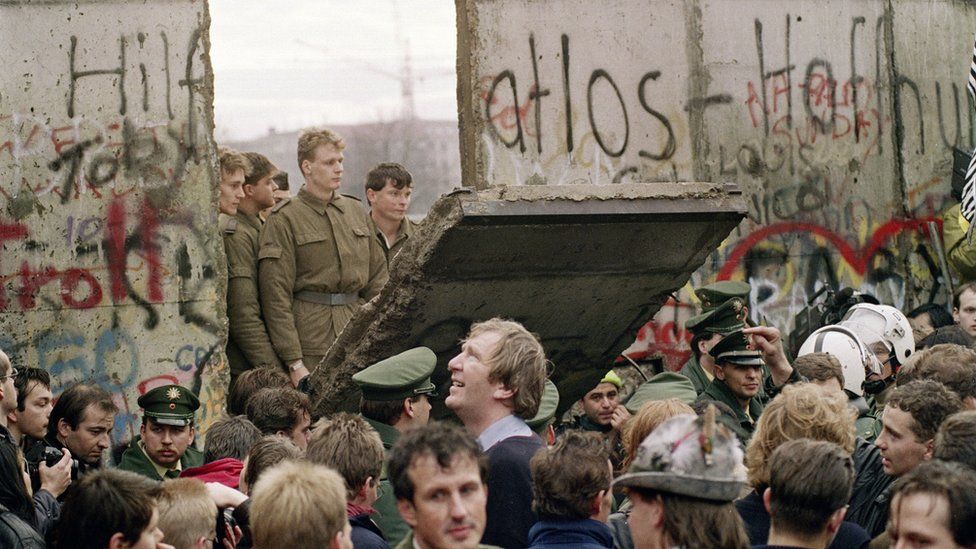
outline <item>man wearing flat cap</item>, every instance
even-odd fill
[[[153,389],[140,396],[137,403],[143,410],[143,420],[139,435],[122,455],[119,469],[135,472],[155,480],[163,480],[167,478],[177,478],[183,469],[203,465],[203,454],[191,446],[195,435],[193,423],[195,414],[200,404],[198,398],[190,390],[178,385],[164,385]]]
[[[746,309],[744,301],[739,297],[734,297],[727,300],[720,305],[687,320],[684,327],[693,334],[690,344],[692,351],[692,355],[679,372],[691,381],[695,388],[697,395],[703,393],[713,379],[715,363],[708,351],[728,333],[745,328]]]
[[[714,379],[699,397],[700,401],[710,400],[724,403],[734,411],[739,428],[736,433],[744,443],[749,439],[766,402],[772,399],[785,384],[802,380],[801,376],[795,372],[785,355],[779,330],[771,327],[755,327],[736,330],[725,336],[710,349],[709,353],[715,361]],[[767,365],[769,370],[769,376],[762,373]]]
[[[428,397],[433,394],[435,387],[430,379],[436,365],[436,355],[427,347],[417,347],[376,363],[353,375],[353,380],[361,389],[360,413],[379,435],[387,454],[401,434],[411,427],[427,425],[431,408]],[[377,512],[372,518],[383,532],[390,545],[394,546],[411,531],[403,521],[396,508],[396,501],[384,466],[380,479],[381,495],[374,505]]]

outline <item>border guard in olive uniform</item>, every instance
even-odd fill
[[[246,174],[242,188],[245,196],[240,199],[235,216],[221,216],[221,228],[227,260],[227,296],[228,338],[226,352],[231,372],[231,386],[241,373],[255,367],[281,368],[281,363],[274,352],[261,312],[258,288],[257,260],[259,245],[259,235],[264,222],[259,215],[260,210],[274,206],[274,192],[278,189],[274,179],[278,169],[265,157],[257,153],[244,153],[251,170]]]
[[[378,294],[388,278],[385,254],[372,232],[366,211],[359,199],[338,193],[342,178],[345,143],[340,136],[330,130],[304,131],[298,141],[298,160],[305,182],[295,198],[283,200],[274,206],[262,233],[258,257],[259,284],[262,309],[272,343],[279,358],[289,369],[293,384],[297,385],[323,358],[347,322],[364,303]]]
[[[123,454],[118,468],[140,474],[152,479],[178,478],[182,470],[203,465],[203,454],[192,446],[195,434],[193,423],[195,414],[200,405],[198,398],[188,389],[179,385],[164,385],[153,389],[140,396],[137,402],[144,411],[140,434]]]
[[[352,379],[361,389],[360,413],[378,433],[387,454],[401,434],[410,428],[428,424],[431,405],[428,399],[436,389],[430,379],[436,365],[436,355],[427,347],[417,347],[381,361],[354,374]],[[378,512],[373,518],[390,543],[393,547],[411,531],[397,511],[395,498],[384,466],[380,481],[382,494],[373,505]]]
[[[404,167],[396,163],[381,163],[368,172],[365,188],[365,194],[370,207],[370,221],[373,232],[385,252],[388,264],[397,254],[406,242],[414,233],[419,224],[409,219],[406,215],[411,200],[412,186],[412,176]]]

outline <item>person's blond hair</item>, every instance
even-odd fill
[[[216,535],[216,523],[218,509],[208,493],[204,483],[197,479],[180,478],[165,480],[161,486],[161,494],[158,499],[159,527],[163,531],[165,543],[172,545],[177,549],[191,549],[196,547],[199,538],[214,539]]]
[[[251,166],[246,157],[243,153],[227,147],[222,147],[218,149],[218,157],[221,173],[227,175],[232,174],[238,170],[244,170],[245,176],[250,172]]]
[[[379,481],[385,454],[382,442],[378,434],[361,416],[348,413],[339,413],[331,417],[320,419],[316,424],[311,441],[306,451],[306,460],[333,468],[344,478],[348,499],[353,500],[365,481],[371,477],[374,484]]]
[[[664,421],[678,415],[684,414],[695,415],[694,410],[678,398],[670,398],[665,400],[647,402],[625,423],[622,434],[622,442],[625,452],[625,456],[621,466],[623,470],[628,469],[634,458],[640,445],[646,437]]]
[[[300,461],[286,461],[265,472],[254,487],[251,508],[251,523],[253,546],[260,549],[268,549],[276,547],[327,547],[337,534],[343,531],[347,523],[345,485],[340,475],[328,467]]]
[[[524,419],[530,419],[536,415],[543,394],[546,377],[546,359],[544,350],[537,335],[529,331],[520,323],[499,318],[494,318],[473,324],[467,338],[469,340],[486,333],[493,333],[499,336],[499,340],[490,356],[483,360],[489,368],[489,380],[502,383],[505,387],[513,392],[512,402],[514,414]]]
[[[856,412],[849,406],[845,397],[839,393],[830,393],[811,383],[799,383],[786,386],[778,396],[763,410],[746,450],[746,463],[749,483],[756,488],[769,484],[770,475],[769,462],[773,451],[787,441],[803,438],[831,442],[838,445],[848,453],[853,453],[855,441],[855,425]]]
[[[303,161],[314,159],[316,148],[323,145],[333,145],[337,150],[342,151],[346,145],[342,137],[333,131],[328,129],[311,129],[302,132],[299,137],[297,147],[297,158],[300,171]]]

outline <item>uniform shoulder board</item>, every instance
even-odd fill
[[[342,197],[349,198],[355,200],[359,202],[361,202],[363,201],[359,198],[355,196],[347,194],[340,193]]]
[[[236,233],[237,221],[236,217],[222,214],[219,217],[219,226],[222,233],[229,235]]]
[[[289,203],[290,203],[291,199],[292,198],[287,198],[283,199],[273,207],[272,207],[271,211],[272,213],[276,212],[282,208]]]

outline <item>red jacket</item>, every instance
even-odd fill
[[[241,470],[243,469],[243,462],[235,458],[224,458],[200,466],[186,469],[180,475],[181,478],[195,478],[203,482],[216,482],[238,490]]]

